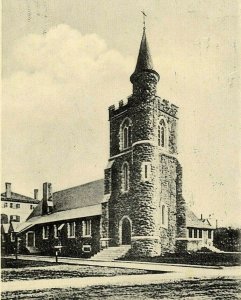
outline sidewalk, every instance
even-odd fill
[[[73,258],[64,258],[59,258],[59,262],[63,263],[79,265],[99,266],[125,268],[137,269],[167,272],[168,273],[157,274],[127,275],[108,277],[94,277],[76,278],[54,279],[49,279],[18,281],[6,282],[1,284],[2,291],[33,290],[37,289],[58,288],[66,288],[70,287],[75,288],[80,288],[97,285],[123,285],[121,286],[135,285],[156,284],[166,282],[189,279],[190,280],[196,278],[205,279],[218,277],[241,278],[241,267],[208,268],[203,268],[199,266],[183,266],[179,265],[177,266],[165,264],[152,263],[115,261],[111,262],[104,261],[93,261],[85,259]],[[43,256],[27,256],[21,255],[18,259],[45,261],[50,262],[54,262],[56,258]]]
[[[88,259],[68,257],[58,257],[58,262],[61,263],[71,264],[78,265],[85,265],[96,266],[113,267],[124,268],[137,269],[153,271],[176,272],[183,268],[183,272],[186,268],[191,269],[223,269],[223,267],[215,266],[207,266],[195,265],[179,264],[157,263],[146,262],[128,261],[100,261]],[[55,262],[55,257],[51,256],[27,255],[18,255],[18,259],[38,261]],[[8,258],[12,258],[15,256],[5,256]]]

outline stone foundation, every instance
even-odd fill
[[[187,251],[187,242],[188,244],[187,240],[183,239],[182,240],[180,239],[181,240],[176,240],[176,253],[186,253]]]
[[[157,238],[159,237],[153,238],[152,237],[148,239],[144,239],[140,238],[141,239],[136,238],[132,239],[131,250],[131,255],[135,257],[152,257],[159,256],[161,253],[161,249],[160,240]]]

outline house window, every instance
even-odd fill
[[[161,207],[161,223],[163,226],[167,226],[168,222],[168,219],[167,208],[165,204],[162,204]]]
[[[120,149],[123,150],[124,150],[130,147],[131,145],[131,120],[128,118],[127,118],[122,122],[120,130]]]
[[[86,220],[82,221],[82,236],[85,237],[91,236],[91,220]]]
[[[163,147],[161,148],[166,148],[167,146],[167,127],[165,122],[162,118],[158,126],[158,146]]]
[[[151,163],[149,162],[143,162],[142,165],[142,181],[146,181],[150,180],[151,176]]]
[[[34,209],[34,205],[31,204],[30,207],[31,211],[32,210]]]
[[[188,230],[189,234],[189,238],[192,238],[192,229],[190,227]]]
[[[58,238],[58,229],[57,225],[54,225],[54,238]]]
[[[70,222],[72,223],[68,223],[67,226],[67,230],[68,238],[74,238],[75,236],[75,222]]]
[[[10,217],[10,221],[19,222],[20,222],[20,216],[16,215],[11,215]]]
[[[42,233],[43,239],[48,239],[49,237],[49,226],[44,226],[43,228],[43,232]]]
[[[20,204],[16,204],[16,207],[17,209],[20,208]]]
[[[210,230],[208,230],[208,239],[211,239],[212,237],[212,231]]]
[[[197,238],[197,229],[194,229],[194,238]]]
[[[4,204],[4,208],[8,207],[8,203],[5,202]]]
[[[127,162],[125,162],[122,167],[122,191],[126,192],[127,191],[129,190],[129,166]]]
[[[13,203],[10,203],[10,208],[13,208]]]
[[[82,247],[82,251],[86,253],[90,253],[91,251],[91,245],[83,245]]]
[[[199,229],[199,238],[202,238],[202,231],[203,230]]]
[[[32,231],[28,232],[26,234],[26,246],[29,247],[34,247],[35,245],[35,233]]]

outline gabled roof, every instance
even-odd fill
[[[9,228],[10,224],[8,223],[6,224],[1,224],[1,232],[4,233],[8,233]]]
[[[99,180],[95,181],[71,188],[54,193],[53,196],[54,211],[63,211],[83,207],[99,204],[102,202],[104,194],[104,179]]]
[[[104,198],[104,179],[99,180],[88,183],[78,186],[63,190],[53,193],[53,213],[46,215],[42,215],[42,208],[43,201],[42,199],[30,215],[25,223],[21,224],[17,231],[22,231],[33,226],[37,224],[41,224],[61,221],[97,215],[101,215],[101,203]],[[212,228],[210,222],[206,219],[198,219],[196,215],[188,208],[186,210],[186,227],[205,228]]]
[[[63,222],[67,220],[72,220],[74,219],[101,215],[101,205],[99,204],[95,204],[97,205],[92,205],[90,206],[77,208],[66,211],[55,212],[55,213],[50,214],[41,216],[37,216],[33,217],[20,225],[16,230],[19,232],[24,231],[35,225],[39,224],[43,224],[57,222]]]
[[[101,204],[104,196],[104,179],[99,180],[95,181],[78,186],[63,190],[53,193],[53,213],[50,215],[53,215],[59,212],[69,211],[74,209],[86,207]],[[28,221],[35,217],[42,215],[42,209],[43,199],[33,211],[27,219]],[[68,219],[68,215],[66,213],[66,219]]]
[[[39,202],[39,200],[34,199],[30,197],[22,195],[17,193],[11,192],[11,198],[7,198],[6,196],[6,192],[2,193],[1,194],[1,200],[4,201],[20,202],[25,203],[38,204]]]
[[[16,222],[11,222],[9,228],[9,232],[17,232],[18,230],[17,229],[20,225],[20,223]]]
[[[213,228],[208,219],[199,219],[187,206],[186,211],[186,227],[200,228],[204,228],[211,229]]]

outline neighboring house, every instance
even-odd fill
[[[5,223],[4,224],[12,222],[24,222],[39,202],[37,198],[38,189],[34,191],[35,195],[35,199],[16,193],[11,191],[11,183],[6,183],[5,186],[6,186],[6,190],[5,192],[1,194],[1,223]]]
[[[198,218],[188,207],[186,210],[187,224],[186,222],[187,230],[187,236],[188,240],[187,249],[189,251],[196,251],[206,247],[210,249],[211,251],[213,248],[213,239],[214,231],[215,227],[213,226],[212,225],[208,219],[203,219],[202,216],[199,220]]]
[[[16,193],[11,191],[11,183],[5,183],[6,191],[1,194],[1,225],[2,223],[1,229],[2,237],[1,235],[2,240],[1,247],[2,253],[13,253],[15,246],[15,239],[17,228],[22,222],[24,222],[38,204],[40,202],[37,198],[38,190],[34,190],[35,199]]]
[[[19,224],[15,222],[10,222],[12,223],[2,224],[1,225],[1,251],[2,255],[5,254],[15,253],[16,245],[17,227],[19,226]]]
[[[11,252],[8,250],[10,250],[9,247],[11,243],[10,242],[10,238],[8,233],[10,224],[8,223],[4,224],[1,224],[1,255]]]
[[[104,172],[104,180],[100,180],[54,193],[50,183],[44,183],[43,199],[35,209],[26,222],[19,229],[21,240],[21,247],[26,248],[31,252],[40,252],[44,254],[53,254],[56,249],[61,249],[62,255],[81,256],[90,256],[105,248],[129,245],[131,253],[136,256],[156,256],[166,253],[180,252],[199,249],[211,242],[212,238],[206,237],[206,230],[213,228],[205,221],[199,221],[186,209],[186,205],[182,195],[182,168],[178,160],[177,141],[178,107],[166,100],[162,99],[156,95],[156,87],[159,80],[159,75],[154,69],[144,29],[135,71],[130,78],[133,88],[133,92],[126,102],[120,100],[118,108],[113,105],[109,107],[110,136],[110,155],[107,166]],[[200,242],[195,230],[199,230],[202,241]],[[189,237],[189,231],[193,234]]]

